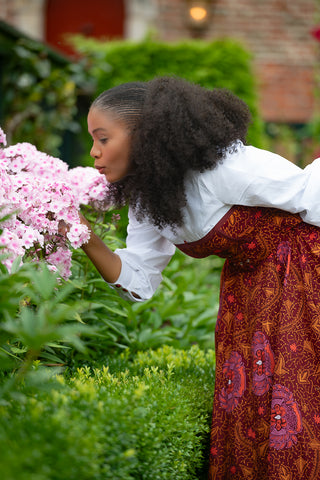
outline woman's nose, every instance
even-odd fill
[[[95,159],[100,157],[100,153],[99,149],[98,149],[93,145],[90,152],[90,156]]]

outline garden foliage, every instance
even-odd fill
[[[51,391],[39,391],[33,396],[28,395],[23,402],[12,401],[0,404],[1,419],[0,442],[5,448],[0,449],[0,467],[2,480],[57,480],[62,478],[70,480],[169,480],[197,480],[204,478],[208,456],[207,448],[213,388],[214,356],[212,350],[205,353],[195,346],[188,351],[176,351],[169,347],[138,354],[132,362],[126,354],[114,358],[109,365],[100,365],[99,369],[81,368],[68,380],[60,376],[51,380]]]
[[[188,348],[195,343],[205,349],[214,347],[214,331],[218,305],[220,274],[223,260],[213,257],[201,260],[201,269],[199,269],[199,260],[188,258],[178,251],[163,274],[163,281],[154,296],[148,301],[141,303],[132,303],[120,298],[117,293],[106,286],[104,281],[98,278],[95,270],[82,252],[76,251],[73,255],[73,268],[74,276],[77,280],[77,289],[73,295],[89,300],[88,309],[81,315],[82,321],[95,328],[96,334],[88,339],[88,353],[92,362],[100,361],[106,355],[127,348],[133,353],[151,348],[157,348],[165,344],[180,348]],[[122,245],[115,241],[115,234],[101,231],[100,235],[111,245]],[[74,361],[79,362],[81,357],[81,353],[75,353]],[[111,226],[112,230],[117,227]]]
[[[27,263],[20,267],[17,261],[12,264],[11,273],[7,271],[5,266],[0,263],[0,370],[2,378],[0,392],[0,398],[15,392],[20,382],[25,380],[32,369],[34,362],[40,359],[43,365],[61,366],[60,350],[76,349],[85,350],[85,346],[80,337],[83,333],[90,334],[92,329],[79,321],[81,312],[87,307],[86,303],[73,298],[73,293],[75,286],[70,283],[59,284],[57,274],[49,271],[46,264],[42,263],[33,264]],[[38,377],[40,384],[44,378],[39,373]],[[42,369],[43,375],[49,374],[48,370]]]

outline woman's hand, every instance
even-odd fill
[[[80,222],[88,227],[90,233],[90,237],[88,242],[82,245],[83,250],[87,255],[95,266],[103,278],[108,282],[114,283],[120,275],[121,267],[121,261],[119,256],[111,251],[97,235],[95,235],[91,226],[87,219],[79,212]],[[140,296],[132,292],[132,295],[140,300]]]
[[[66,237],[67,234],[70,228],[65,222],[64,220],[60,220],[58,226],[58,234],[64,237]]]
[[[80,222],[88,227],[89,231],[92,232],[92,228],[90,223],[89,222],[83,215],[81,212],[79,212]]]
[[[90,233],[90,237],[88,241],[81,246],[82,249],[86,254],[95,266],[101,275],[107,282],[114,283],[120,275],[121,267],[121,261],[119,256],[111,251],[106,245],[94,232],[91,225],[87,219],[79,212],[80,222],[88,227]]]
[[[84,216],[80,211],[79,213],[80,223],[84,225],[88,228],[90,235],[89,239],[86,243],[82,245],[83,250],[85,251],[85,248],[83,247],[90,246],[90,242],[92,242],[95,235],[91,225],[90,223]]]
[[[70,230],[70,225],[65,222],[64,220],[60,220],[58,226],[58,234],[59,234],[64,237],[66,237],[67,234]],[[87,226],[89,230],[90,234],[90,238],[93,232],[91,225],[85,217],[79,211],[79,215],[80,223]]]

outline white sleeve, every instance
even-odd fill
[[[129,221],[127,233],[126,248],[114,250],[120,256],[122,264],[120,275],[115,283],[108,283],[111,287],[117,289],[121,297],[135,302],[144,301],[152,297],[162,280],[161,272],[166,267],[175,251],[175,246],[165,238],[149,223],[141,223],[136,220],[129,207]],[[139,298],[133,295],[134,292]]]
[[[234,205],[257,206],[278,208],[293,213],[298,213],[305,222],[315,225],[320,227],[320,158],[316,159],[303,170],[291,162],[276,154],[252,147],[245,147],[242,151],[227,158],[225,163],[218,170],[215,185],[219,199],[226,204]]]

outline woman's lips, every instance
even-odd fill
[[[102,173],[103,175],[105,167],[102,167],[99,166],[95,167],[101,175]]]

